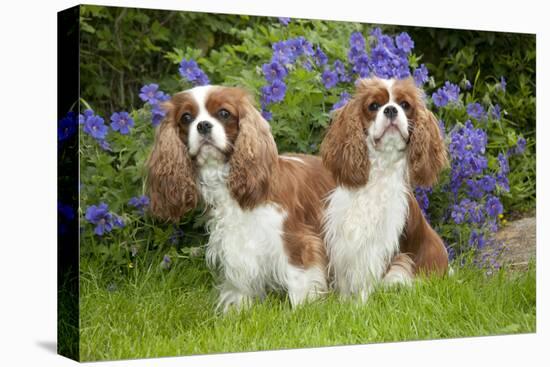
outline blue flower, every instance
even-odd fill
[[[144,102],[156,103],[157,101],[157,97],[159,96],[158,91],[159,93],[158,88],[159,88],[158,84],[152,83],[151,84],[145,85],[141,88],[139,96]]]
[[[470,90],[472,87],[471,82],[469,80],[465,80],[464,83],[464,89],[466,90]]]
[[[413,77],[417,86],[419,87],[421,86],[429,80],[428,75],[428,71],[427,67],[423,64],[422,64],[417,68],[415,69],[413,73]]]
[[[184,58],[180,63],[179,71],[181,76],[185,78],[189,81],[196,85],[205,85],[209,84],[209,80],[205,73],[201,70],[196,61],[192,59],[188,60]]]
[[[328,57],[326,55],[321,49],[319,46],[318,46],[315,51],[314,56],[314,61],[317,66],[321,66],[325,65],[328,61]]]
[[[78,127],[78,122],[76,116],[74,112],[70,111],[65,117],[58,121],[58,141],[61,143],[73,136],[76,132]]]
[[[262,110],[261,115],[262,113],[262,116],[265,120],[270,121],[272,120],[272,113],[270,111],[266,110]]]
[[[506,84],[506,80],[503,75],[502,77],[501,75],[500,80],[500,84],[499,84],[502,91],[505,92],[506,90],[507,82]]]
[[[331,69],[326,69],[322,74],[322,79],[324,86],[328,89],[333,88],[338,82],[338,76],[336,72],[329,70]]]
[[[288,64],[294,62],[294,56],[287,42],[283,41],[273,43],[272,48],[273,51],[272,62],[283,64]]]
[[[397,36],[396,35],[395,41],[397,48],[407,53],[409,53],[414,47],[414,43],[410,36],[405,32],[404,32]]]
[[[352,80],[346,72],[345,66],[343,62],[339,60],[335,60],[333,64],[333,68],[337,75],[339,80],[343,82],[348,82]]]
[[[456,224],[460,224],[464,222],[465,220],[466,211],[464,207],[460,205],[453,205],[451,213],[451,217]]]
[[[129,116],[128,112],[116,112],[111,115],[111,128],[115,131],[119,131],[123,135],[129,134],[130,130],[134,125],[134,120]]]
[[[350,49],[352,49],[360,52],[365,50],[365,40],[363,36],[360,32],[353,32],[350,37],[349,44],[350,42]]]
[[[443,87],[450,101],[454,102],[458,101],[460,90],[459,86],[448,81],[446,81]]]
[[[110,145],[106,140],[102,139],[101,140],[97,140],[101,149],[105,151],[113,152],[112,151],[112,149]]]
[[[94,138],[98,140],[104,140],[108,132],[108,126],[106,126],[102,117],[96,115],[92,115],[88,117],[83,117],[81,114],[81,118],[84,118],[84,124],[83,131]]]
[[[287,72],[286,68],[282,65],[276,62],[271,62],[263,65],[262,68],[263,73],[267,81],[272,82],[275,80],[282,80],[286,77],[287,73]]]
[[[163,260],[162,260],[160,265],[162,269],[166,270],[170,269],[172,262],[172,261],[169,255],[164,255]]]
[[[482,249],[485,245],[486,242],[484,236],[482,232],[478,232],[474,230],[471,233],[469,241],[470,246],[474,247],[474,246],[478,249]]]
[[[432,94],[432,99],[436,107],[442,107],[446,106],[449,102],[449,98],[447,94],[442,87]]]
[[[266,86],[262,87],[262,93],[266,104],[279,102],[283,100],[286,92],[286,86],[283,81],[278,80],[274,80],[271,84]]]
[[[519,155],[517,154],[523,154],[526,148],[526,140],[524,137],[520,136],[517,141],[516,144],[516,145],[513,150],[513,154]]]
[[[482,189],[486,192],[491,192],[495,189],[496,183],[496,182],[495,178],[489,175],[485,175],[479,180],[479,184]]]
[[[87,208],[85,216],[86,220],[91,223],[96,225],[94,233],[99,236],[103,236],[106,232],[110,232],[114,226],[121,228],[124,226],[124,222],[120,217],[116,216],[109,212],[107,203],[102,202],[98,205],[92,205]]]
[[[150,201],[148,197],[144,195],[137,197],[132,197],[128,202],[129,205],[134,207],[138,210],[140,214],[144,214],[144,209],[149,206]]]
[[[278,19],[279,23],[285,26],[289,26],[288,25],[291,20],[291,18],[287,17],[278,17]]]
[[[500,120],[501,116],[501,109],[499,105],[500,104],[496,104],[492,107],[491,114],[492,118],[498,120]]]
[[[485,207],[487,214],[492,217],[496,217],[503,212],[503,206],[499,199],[494,196],[492,196],[487,199]]]
[[[487,117],[485,109],[480,104],[476,102],[477,103],[469,103],[466,108],[466,110],[469,116],[473,118],[478,120],[482,120],[486,118]]]
[[[423,213],[426,218],[427,216],[427,211],[429,207],[429,201],[428,194],[432,192],[432,188],[422,187],[417,187],[415,190],[415,196],[417,200],[421,210]]]

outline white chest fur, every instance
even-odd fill
[[[347,189],[340,186],[331,194],[325,218],[325,226],[330,266],[334,276],[335,288],[344,296],[358,294],[364,301],[382,278],[393,256],[399,250],[399,239],[406,221],[408,210],[408,197],[409,187],[405,177],[407,166],[406,158],[398,152],[385,152],[371,159],[371,167],[367,184],[359,189]]]

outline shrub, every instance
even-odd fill
[[[175,47],[165,55],[179,72],[178,84],[161,81],[157,84],[145,79],[138,95],[144,105],[127,111],[117,107],[108,121],[93,111],[92,106],[96,101],[81,100],[85,108],[80,117],[80,153],[81,255],[99,257],[123,271],[131,269],[143,253],[152,250],[164,251],[167,255],[161,265],[166,268],[177,257],[184,256],[183,248],[203,244],[207,238],[202,227],[204,218],[190,212],[177,226],[160,223],[146,214],[148,199],[143,196],[144,164],[153,142],[154,128],[165,115],[159,103],[170,97],[163,89],[171,93],[196,85],[208,84],[237,85],[247,88],[255,97],[264,117],[270,122],[279,150],[316,154],[332,110],[344,104],[353,92],[355,79],[371,75],[400,78],[412,77],[426,92],[427,103],[440,119],[440,126],[449,146],[451,166],[442,176],[439,184],[432,188],[416,188],[417,197],[426,216],[444,239],[452,254],[482,248],[490,242],[490,234],[501,225],[507,204],[534,196],[534,137],[523,137],[516,128],[523,121],[512,121],[515,105],[508,106],[506,75],[480,81],[479,72],[474,80],[449,78],[436,80],[415,47],[415,40],[405,31],[391,36],[380,29],[352,23],[264,18],[248,26],[228,31],[233,41],[210,50],[207,57],[201,49]],[[108,105],[101,99],[100,106]]]

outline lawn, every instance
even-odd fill
[[[502,269],[491,276],[473,266],[455,267],[455,273],[452,277],[424,279],[409,289],[378,290],[365,305],[340,300],[333,294],[320,301],[292,310],[288,301],[283,296],[271,295],[263,302],[242,313],[216,314],[214,310],[216,296],[212,278],[201,257],[175,260],[169,271],[160,267],[161,258],[147,261],[148,266],[137,263],[119,274],[109,271],[98,261],[83,259],[81,265],[80,309],[81,325],[80,353],[82,361],[122,359],[196,354],[326,346],[412,340],[534,332],[536,323],[535,265],[531,264],[526,270],[521,272]]]

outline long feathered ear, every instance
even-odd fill
[[[248,94],[244,93],[239,108],[239,132],[234,145],[234,151],[229,160],[230,168],[228,179],[228,185],[233,198],[245,209],[251,209],[267,199],[272,171],[277,161],[278,152],[269,124],[254,107]]]
[[[368,156],[368,149],[366,141],[366,134],[361,119],[361,111],[358,105],[359,101],[352,100],[343,107],[336,111],[333,120],[323,141],[320,150],[323,162],[326,168],[332,172],[337,184],[352,188],[360,187],[366,184],[368,179],[370,164]]]
[[[147,164],[148,168],[147,187],[150,198],[150,209],[153,215],[166,220],[177,221],[188,211],[196,207],[199,195],[195,179],[194,169],[186,146],[181,139],[175,117],[174,106],[169,102],[164,105],[167,110],[167,117],[161,124],[156,133],[154,146]]]
[[[416,186],[431,186],[436,183],[440,172],[448,163],[447,150],[436,118],[433,113],[422,104],[418,111],[416,121],[413,122],[408,151],[409,166],[411,183]]]

